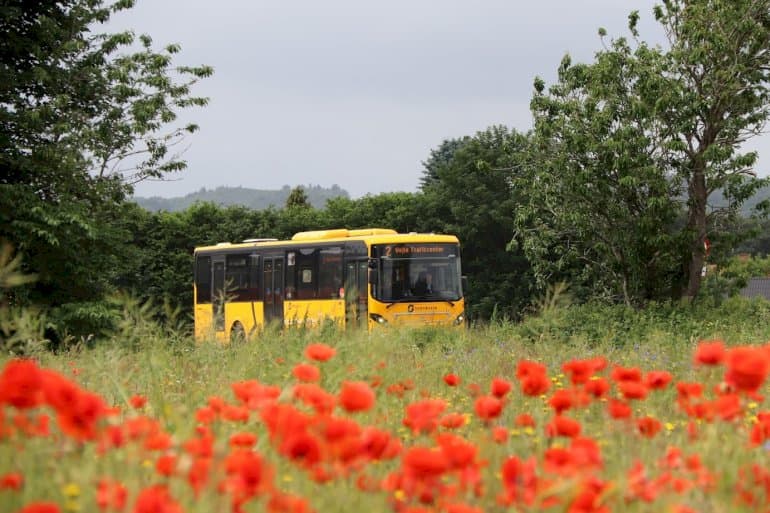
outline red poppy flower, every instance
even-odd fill
[[[520,414],[515,418],[514,423],[516,426],[523,427],[535,427],[536,423],[534,419],[531,414],[523,413],[525,414]]]
[[[61,511],[59,507],[56,503],[50,502],[36,502],[28,504],[17,513],[60,513]]]
[[[453,387],[459,385],[461,382],[461,378],[455,374],[449,373],[444,376],[443,379],[446,384]]]
[[[709,340],[705,341],[700,341],[694,353],[694,360],[695,364],[706,365],[718,365],[723,362],[726,354],[726,350],[724,342],[721,340]]]
[[[569,361],[562,365],[562,369],[565,374],[569,375],[572,384],[574,385],[586,383],[593,375],[606,367],[606,360],[602,357],[595,357],[597,358],[585,359],[577,359]]]
[[[17,491],[20,490],[24,482],[24,479],[22,474],[18,472],[10,472],[0,476],[0,490],[13,490]]]
[[[634,381],[621,381],[617,383],[619,389],[624,398],[633,400],[640,399],[644,399],[647,395],[648,391],[646,386],[643,383]]]
[[[575,463],[582,467],[592,467],[601,468],[603,464],[599,445],[594,439],[577,436],[571,439],[569,448],[572,454],[572,458]]]
[[[375,394],[366,382],[356,382],[344,381],[339,396],[339,400],[342,407],[349,412],[354,412],[365,411],[371,409],[375,402]]]
[[[610,510],[601,503],[605,500],[603,492],[609,486],[597,478],[593,477],[585,480],[580,483],[578,492],[569,505],[568,511],[572,513],[583,513],[606,512]]]
[[[757,421],[752,428],[750,435],[750,440],[753,446],[760,445],[770,438],[770,412],[761,412],[757,414]]]
[[[582,427],[579,421],[560,415],[556,415],[546,426],[546,435],[550,437],[561,436],[572,438],[579,436],[581,432]]]
[[[172,444],[171,436],[167,433],[159,430],[147,436],[143,444],[143,448],[149,451],[163,451],[170,448]]]
[[[495,396],[482,396],[477,398],[474,404],[474,408],[477,416],[484,421],[488,421],[496,418],[501,414],[503,407],[503,402]]]
[[[601,377],[596,377],[598,378],[591,379],[585,383],[583,388],[585,392],[598,399],[604,396],[608,392],[610,388],[610,384],[605,378]]]
[[[529,506],[532,505],[536,497],[538,484],[538,478],[536,474],[536,469],[537,463],[534,457],[530,457],[526,461],[522,461],[515,456],[509,456],[501,466],[502,481],[505,489],[505,493],[501,500],[506,504],[511,504],[516,503]]]
[[[403,466],[405,471],[419,479],[423,478],[436,477],[440,475],[449,469],[449,461],[444,451],[439,449],[420,446],[412,446],[404,455],[402,460]]]
[[[492,438],[495,442],[500,444],[504,443],[508,440],[509,434],[508,430],[502,426],[495,426],[492,430]]]
[[[267,428],[272,440],[278,440],[292,433],[304,432],[311,423],[311,417],[289,404],[279,403],[275,403],[264,408],[260,413],[261,418]]]
[[[644,383],[649,389],[658,390],[663,389],[671,382],[672,378],[671,372],[663,371],[651,371],[646,374],[644,379]]]
[[[646,416],[637,420],[637,428],[642,435],[648,438],[652,438],[661,430],[662,426],[660,421],[650,416]]]
[[[550,406],[554,409],[557,415],[567,410],[573,406],[573,394],[572,390],[560,389],[554,392],[548,402]]]
[[[483,513],[483,509],[479,507],[475,507],[462,503],[453,503],[445,506],[444,511],[447,513]]]
[[[494,396],[498,398],[503,398],[510,391],[512,387],[510,382],[502,378],[497,377],[492,380],[491,384],[490,393]]]
[[[363,429],[360,439],[361,441],[361,449],[367,458],[374,460],[382,460],[391,459],[395,457],[400,453],[402,448],[399,440],[395,438],[387,431],[373,427],[368,427]]]
[[[616,366],[612,371],[611,376],[612,379],[617,382],[629,381],[636,382],[642,382],[642,373],[640,369],[635,367],[625,368],[620,366]]]
[[[106,405],[102,397],[96,394],[85,391],[78,391],[73,402],[66,407],[58,411],[57,419],[62,432],[74,439],[82,441],[95,439],[98,433],[98,423],[104,416],[106,409]]]
[[[236,382],[231,384],[231,388],[236,397],[246,406],[253,410],[258,410],[276,400],[281,395],[281,388],[277,386],[271,386],[265,385],[256,380],[245,380],[247,381]]]
[[[320,380],[321,375],[320,371],[318,367],[314,365],[305,363],[300,363],[293,368],[292,372],[296,379],[303,382],[316,382]]]
[[[226,404],[222,409],[221,414],[222,418],[229,421],[236,422],[245,422],[249,421],[250,413],[249,409],[244,406],[234,405],[230,404]]]
[[[574,474],[577,468],[576,463],[572,457],[572,451],[568,449],[559,447],[552,447],[545,450],[544,455],[544,469],[548,472],[560,475],[566,476]]]
[[[129,403],[133,409],[140,409],[144,407],[147,402],[147,397],[140,395],[134,395],[129,399]]]
[[[518,377],[523,394],[530,396],[539,396],[547,392],[552,384],[548,378],[545,366],[536,362],[525,360],[520,360],[517,366],[517,379]]]
[[[740,398],[737,394],[727,394],[719,397],[714,401],[714,409],[719,417],[726,421],[736,420],[743,412],[742,406]]]
[[[608,411],[611,417],[617,419],[628,418],[632,415],[632,410],[630,406],[626,403],[614,399],[610,399],[607,405]]]
[[[726,362],[727,370],[725,376],[725,381],[730,385],[741,391],[748,392],[756,392],[765,380],[767,375],[770,370],[770,363],[766,351],[759,348],[745,346],[733,348],[728,351],[726,357]]]
[[[33,408],[41,404],[43,397],[42,393],[43,379],[39,368],[33,360],[23,359],[15,359],[7,362],[0,376],[0,406],[4,403],[19,409]]]
[[[307,499],[297,496],[276,491],[271,494],[271,496],[266,505],[267,513],[312,513],[313,509],[311,508]]]
[[[249,448],[253,446],[257,441],[257,435],[253,433],[249,432],[239,432],[231,435],[229,439],[229,444],[231,447],[244,448]]]
[[[474,465],[478,451],[476,445],[457,435],[450,433],[442,433],[436,436],[436,442],[447,458],[450,469],[462,469]]]
[[[440,399],[423,399],[407,405],[406,410],[406,415],[403,421],[404,425],[412,429],[415,434],[422,432],[431,433],[438,427],[438,420],[440,416],[446,408],[446,402]]]
[[[465,416],[459,413],[450,413],[445,415],[439,419],[439,424],[443,427],[451,429],[459,428],[465,424]]]
[[[336,396],[326,391],[315,383],[303,383],[295,386],[293,390],[293,396],[313,408],[318,414],[327,414],[332,412],[336,404],[337,400]]]
[[[197,422],[204,424],[209,424],[215,421],[217,417],[216,412],[212,408],[207,406],[204,406],[197,409],[195,413],[195,418]]]
[[[169,454],[160,456],[156,461],[155,469],[158,474],[162,476],[167,477],[172,476],[176,468],[177,462],[177,457]]]
[[[141,491],[136,500],[133,512],[136,513],[182,513],[182,508],[171,496],[167,488],[161,485],[155,485]]]
[[[117,481],[106,479],[100,479],[97,485],[96,500],[98,508],[102,511],[107,511],[111,510],[117,512],[122,511],[125,507],[128,495],[127,488],[121,483]]]
[[[336,353],[335,349],[325,344],[321,343],[316,343],[310,344],[305,348],[305,356],[309,359],[319,361],[326,361],[333,357]]]
[[[695,382],[678,382],[676,385],[679,400],[688,400],[691,398],[697,398],[701,397],[704,388],[703,384]]]
[[[271,474],[269,467],[265,464],[259,454],[245,449],[237,449],[228,455],[225,460],[225,471],[228,477],[226,485],[230,490],[236,503],[240,503],[256,495],[270,486]]]

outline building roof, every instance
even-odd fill
[[[762,277],[760,278],[756,277],[754,278],[750,278],[746,287],[742,289],[739,293],[742,297],[752,298],[759,297],[763,297],[768,300],[770,300],[770,277]]]

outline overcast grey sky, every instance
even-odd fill
[[[329,187],[336,183],[355,198],[370,193],[417,190],[424,160],[445,139],[469,135],[498,123],[526,132],[531,126],[529,107],[534,76],[542,76],[550,85],[563,54],[570,53],[575,61],[589,62],[602,45],[596,29],[606,27],[610,36],[627,36],[627,15],[634,9],[641,11],[641,39],[655,44],[663,38],[650,13],[656,0],[540,0],[532,3],[509,0],[425,0],[374,2],[347,0],[310,1],[304,0],[138,0],[133,10],[117,15],[108,30],[127,28],[151,35],[157,46],[180,42],[179,64],[206,64],[214,67],[215,75],[199,83],[194,93],[210,97],[210,106],[185,113],[184,120],[197,122],[202,129],[187,139],[188,169],[165,182],[147,182],[137,185],[136,195],[180,196],[204,188],[235,186],[264,189],[313,184]],[[770,142],[766,135],[750,145],[770,155]]]

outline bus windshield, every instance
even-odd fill
[[[378,256],[378,281],[373,287],[373,298],[384,302],[414,301],[456,301],[462,298],[461,279],[461,266],[458,246],[451,244],[412,245],[389,245],[374,249],[373,254]]]

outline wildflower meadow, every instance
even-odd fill
[[[675,340],[659,334],[621,345],[604,341],[576,340],[561,344],[521,339],[517,331],[500,326],[488,329],[302,333],[271,332],[237,346],[149,338],[130,348],[116,342],[20,357],[4,356],[0,373],[0,511],[28,513],[81,512],[132,513],[353,511],[416,513],[665,511],[669,513],[770,510],[770,406],[767,399],[770,350],[765,327],[745,331],[750,340],[737,340],[728,335]]]

